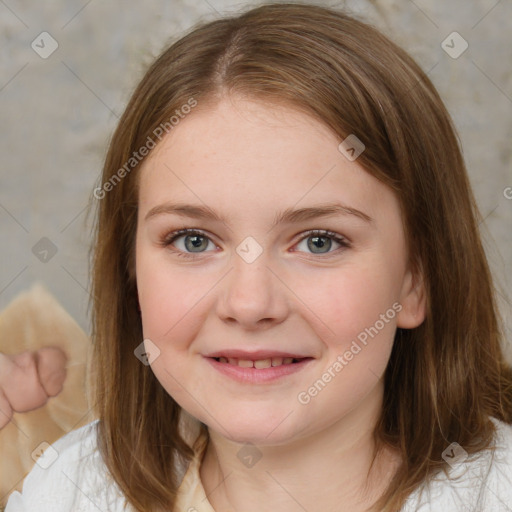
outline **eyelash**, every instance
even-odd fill
[[[334,232],[327,230],[309,230],[304,235],[295,245],[310,237],[316,236],[330,238],[342,246],[338,249],[322,254],[317,255],[321,257],[328,257],[329,255],[348,248],[351,246],[348,240]],[[184,235],[198,235],[204,237],[213,242],[204,232],[196,229],[187,228],[171,232],[161,239],[160,245],[164,247],[170,247],[173,242]],[[172,249],[177,255],[177,256],[190,259],[193,258],[203,253],[187,253],[180,250]],[[315,255],[315,253],[311,253],[310,254]]]

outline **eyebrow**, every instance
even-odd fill
[[[275,217],[272,225],[272,229],[279,224],[284,223],[294,223],[303,222],[312,219],[337,215],[354,216],[368,223],[374,223],[373,219],[365,213],[354,208],[338,203],[328,203],[315,206],[296,209],[290,208],[278,213]],[[199,205],[193,205],[181,203],[165,203],[154,207],[146,214],[145,221],[156,216],[164,214],[174,214],[179,216],[200,219],[209,219],[224,223],[226,223],[226,219],[207,206]]]

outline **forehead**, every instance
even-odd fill
[[[339,200],[347,202],[357,208],[364,208],[370,213],[385,199],[392,200],[389,189],[363,169],[356,161],[350,162],[338,149],[340,139],[325,125],[310,116],[286,106],[247,100],[228,98],[214,105],[198,106],[165,136],[145,161],[141,169],[139,197],[140,210],[146,211],[157,203],[176,199],[207,203],[211,207],[229,212],[229,207],[260,214],[262,209],[275,209],[274,205],[288,205]]]

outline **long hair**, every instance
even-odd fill
[[[110,143],[103,170],[101,187],[96,190],[97,210],[92,281],[95,399],[97,403],[99,448],[109,470],[130,504],[139,510],[174,510],[178,481],[175,464],[180,459],[189,461],[193,452],[177,429],[181,408],[163,388],[150,369],[134,357],[134,349],[142,342],[142,325],[138,310],[134,250],[137,221],[139,149],[156,141],[163,128],[172,130],[172,116],[189,111],[183,106],[211,102],[229,93],[269,102],[274,101],[298,109],[325,124],[342,140],[354,133],[366,146],[357,163],[394,191],[401,207],[411,265],[424,282],[427,301],[426,320],[416,329],[398,329],[386,373],[383,409],[374,433],[377,448],[388,445],[400,451],[402,463],[376,506],[382,511],[395,512],[421,483],[446,466],[440,454],[454,440],[471,454],[489,447],[495,430],[490,416],[512,423],[512,372],[504,359],[500,345],[504,333],[496,304],[494,287],[478,229],[481,218],[471,190],[458,139],[450,117],[432,83],[410,56],[371,26],[337,10],[312,5],[280,3],[263,5],[238,15],[201,24],[166,49],[150,67],[132,95]]]

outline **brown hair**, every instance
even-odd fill
[[[383,411],[374,433],[378,446],[389,445],[400,451],[403,462],[376,507],[387,512],[398,510],[412,491],[445,465],[440,453],[455,440],[471,454],[490,446],[494,430],[490,416],[512,423],[512,372],[504,360],[500,346],[502,332],[491,276],[478,231],[478,213],[452,121],[433,85],[412,58],[374,28],[339,11],[317,6],[285,3],[264,5],[233,17],[202,24],[166,49],[148,70],[132,96],[112,138],[103,171],[102,183],[106,184],[133,155],[174,112],[193,98],[200,104],[230,93],[289,105],[317,118],[339,136],[340,141],[354,133],[367,147],[357,160],[367,171],[393,189],[401,205],[411,264],[426,285],[427,317],[417,329],[398,329],[386,374]],[[192,453],[177,428],[181,408],[164,390],[149,367],[142,364],[132,353],[142,340],[142,326],[138,312],[134,254],[138,197],[137,170],[141,165],[135,165],[99,200],[93,274],[93,322],[94,364],[100,450],[108,468],[129,502],[139,510],[173,510],[178,483],[175,465],[179,457],[189,461]]]

